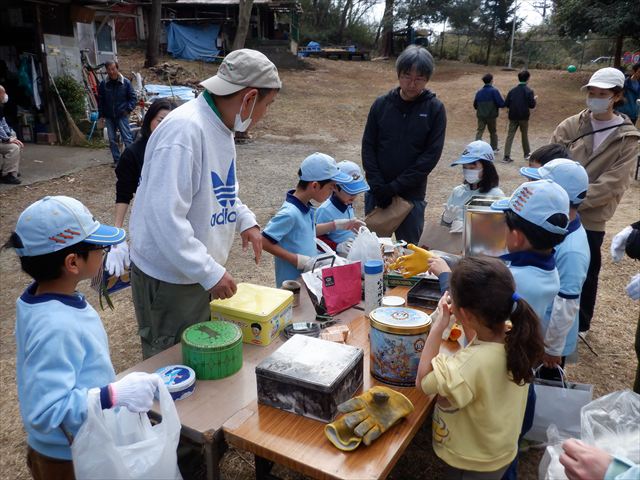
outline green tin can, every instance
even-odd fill
[[[197,380],[212,380],[224,378],[234,374],[242,368],[242,332],[240,328],[232,323],[224,321],[208,321],[193,325],[184,331],[182,337],[182,353],[183,363],[195,370]]]

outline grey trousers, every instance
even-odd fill
[[[18,145],[11,143],[0,143],[0,174],[4,176],[12,173],[17,174],[21,157],[21,149]]]
[[[197,284],[182,285],[169,283],[150,277],[133,264],[131,264],[131,276],[132,296],[141,339],[143,358],[146,359],[180,342],[183,330],[194,324],[210,320],[210,295],[201,285]]]

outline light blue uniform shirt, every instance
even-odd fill
[[[325,201],[316,211],[316,223],[319,224],[325,223],[340,219],[351,219],[355,218],[353,206],[344,204],[334,193],[330,198]],[[355,233],[349,230],[335,230],[327,234],[330,240],[338,244],[347,241],[355,239]]]
[[[508,266],[514,278],[516,286],[516,291],[523,299],[527,301],[541,320],[544,318],[547,309],[552,303],[560,288],[560,281],[553,254],[547,255],[542,255],[535,252],[524,251],[506,254],[500,257]]]
[[[314,257],[318,255],[315,240],[316,235],[314,217],[315,211],[310,205],[305,205],[293,195],[294,189],[287,193],[285,201],[275,216],[271,219],[262,233],[264,237],[292,253]],[[302,272],[290,263],[275,256],[276,287],[280,287],[285,280],[296,280]]]
[[[586,278],[590,260],[590,251],[585,230],[580,221],[579,216],[568,225],[569,232],[562,243],[555,248],[555,258],[560,280],[559,296],[568,299],[574,299],[579,302],[583,284]],[[568,356],[576,350],[579,322],[579,311],[575,317],[571,329],[567,334],[564,347],[561,356]],[[553,305],[549,305],[545,313],[543,324],[543,332],[547,330],[551,316]]]
[[[64,424],[67,431],[74,436],[86,417],[87,411],[87,393],[90,388],[105,386],[115,380],[115,373],[110,359],[107,335],[99,316],[81,294],[69,295],[47,294],[34,296],[37,287],[35,283],[28,287],[16,303],[16,363],[18,395],[21,413],[29,446],[43,455],[58,459],[71,460],[71,451],[60,425]]]

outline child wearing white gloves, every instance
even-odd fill
[[[97,313],[76,289],[79,282],[96,275],[110,246],[124,241],[125,233],[123,229],[99,224],[80,201],[64,196],[45,197],[31,205],[20,215],[15,229],[6,245],[14,248],[19,256],[22,269],[35,280],[16,301],[16,361],[18,397],[28,445],[27,464],[35,480],[48,478],[73,479],[74,474],[68,437],[76,434],[87,415],[87,394],[90,389],[99,388],[102,409],[124,406],[133,412],[144,412],[150,410],[160,378],[154,374],[134,372],[115,382],[115,373],[110,359],[107,335]]]
[[[351,179],[350,181],[336,184],[335,189],[330,198],[323,202],[316,212],[316,223],[319,224],[329,222],[336,220],[346,221],[356,220],[359,226],[364,226],[364,223],[356,219],[353,203],[359,194],[369,191],[369,186],[359,166],[353,162],[349,161],[342,161],[337,164],[339,170],[348,175]],[[351,229],[345,229],[341,228],[330,232],[322,237],[338,254],[346,257],[350,250],[352,243],[357,234]]]

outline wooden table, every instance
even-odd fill
[[[222,425],[243,407],[257,398],[255,366],[283,343],[283,337],[279,336],[267,347],[248,344],[243,344],[243,368],[232,376],[218,380],[198,380],[193,395],[175,403],[182,426],[181,435],[191,442],[204,446],[207,479],[219,478],[219,470],[218,463],[226,447],[223,437]],[[182,364],[181,344],[178,344],[120,373],[118,378],[135,371],[153,372],[162,367],[173,364]],[[303,287],[299,306],[293,309],[293,322],[309,322],[315,320],[315,311]],[[344,323],[348,323],[354,319],[362,316],[362,310],[350,309],[334,317]],[[159,405],[155,403],[150,413],[151,417],[160,421]]]
[[[403,421],[386,432],[369,447],[362,445],[352,452],[342,452],[330,443],[324,433],[324,423],[258,403],[255,398],[223,425],[225,439],[229,444],[256,454],[256,478],[267,477],[272,462],[280,464],[314,478],[375,479],[386,477],[403,453],[434,406],[435,397],[426,395],[416,388],[393,387],[411,399],[415,407],[415,411]],[[369,373],[369,321],[361,314],[350,323],[352,337],[348,343],[364,349],[364,391],[379,383]],[[397,287],[388,294],[406,297],[407,287]],[[450,349],[447,342],[443,342],[445,349]]]

